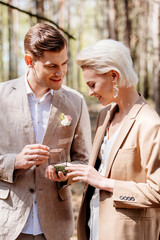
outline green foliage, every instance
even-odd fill
[[[160,86],[160,80],[157,81],[159,69],[157,71],[156,66],[159,66],[159,56],[157,55],[157,47],[159,48],[159,25],[157,24],[159,20],[154,16],[160,16],[160,5],[158,1],[132,0],[125,5],[126,1],[122,0],[117,1],[115,0],[67,0],[63,1],[55,0],[44,0],[43,9],[37,10],[36,5],[37,7],[38,0],[23,1],[23,0],[11,1],[14,6],[31,13],[35,14],[41,10],[41,14],[57,24],[69,34],[74,36],[75,40],[71,39],[64,33],[65,37],[68,39],[69,47],[69,59],[68,72],[66,82],[69,86],[87,95],[88,89],[82,76],[80,68],[77,66],[75,61],[77,53],[83,48],[103,38],[114,38],[120,40],[130,47],[131,55],[133,59],[135,69],[139,77],[138,89],[145,97],[152,98],[155,93],[154,86]],[[8,13],[8,7],[0,4],[0,20],[2,28],[0,35],[0,45],[1,49],[0,58],[0,68],[1,72],[0,77],[0,81],[5,81],[9,79],[10,63],[10,56],[16,55],[16,59],[18,59],[18,66],[14,66],[18,69],[18,76],[22,74],[27,70],[23,58],[24,54],[23,43],[24,37],[29,28],[37,22],[37,18],[18,11],[13,9],[13,13],[12,26],[18,34],[9,39],[8,30],[9,29],[8,22],[10,16]],[[9,51],[9,44],[16,46],[12,48],[11,53]],[[158,15],[156,12],[158,8]],[[154,24],[150,24],[154,21]],[[152,35],[156,33],[158,35]]]

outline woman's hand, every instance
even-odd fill
[[[108,191],[113,192],[113,189],[115,180],[111,179],[109,179],[101,175],[93,166],[89,165],[73,164],[75,165],[73,165],[66,167],[66,171],[67,170],[70,172],[66,175],[69,177],[72,177],[72,180],[75,182],[81,181],[93,186],[94,187],[99,189]]]

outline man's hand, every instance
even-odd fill
[[[63,174],[60,170],[58,173],[58,175],[55,171],[54,166],[50,165],[49,165],[46,170],[45,174],[46,178],[50,179],[50,180],[59,182],[64,181],[66,181],[68,178],[68,176]]]
[[[17,156],[15,162],[15,169],[27,169],[34,165],[38,165],[42,164],[46,161],[48,160],[49,156],[49,147],[46,146],[41,144],[35,144],[31,145],[26,145],[23,149]]]

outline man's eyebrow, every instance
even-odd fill
[[[63,64],[67,63],[69,60],[69,58],[63,63]]]
[[[48,63],[43,64],[47,66],[48,65],[52,66],[52,65],[56,66],[57,64],[53,62],[46,62]],[[69,60],[68,58],[66,61],[61,64],[66,64]]]

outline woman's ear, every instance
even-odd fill
[[[111,76],[114,81],[117,80],[118,82],[119,78],[119,73],[117,71],[113,70],[110,71]]]

